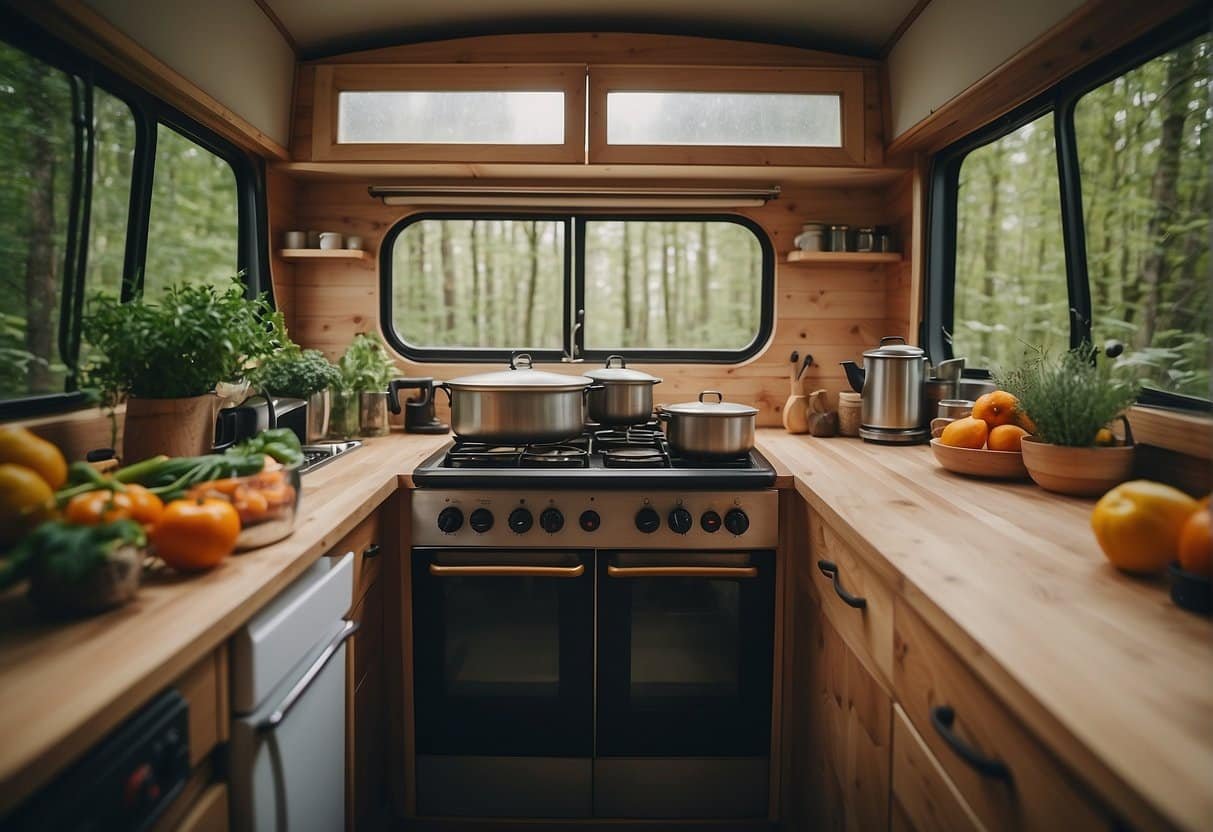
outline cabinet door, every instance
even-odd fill
[[[889,828],[891,720],[891,698],[821,612],[820,600],[808,589],[807,574],[800,573],[793,595],[794,657],[789,738],[793,744],[789,776],[794,779],[789,788],[786,820],[789,829],[824,830],[876,830]]]

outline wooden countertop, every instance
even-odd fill
[[[450,439],[446,436],[397,435],[367,442],[365,446],[304,477],[300,520],[292,536],[277,544],[232,557],[208,574],[186,578],[167,572],[146,577],[136,601],[114,612],[72,623],[49,623],[39,618],[24,597],[24,587],[0,597],[0,817],[122,721],[140,705],[226,639],[268,601],[319,558],[398,488],[400,474],[410,474],[419,462]]]
[[[871,562],[935,628],[1021,719],[1110,803],[1144,829],[1159,826],[1159,817],[1181,829],[1208,829],[1213,819],[1213,623],[1172,605],[1165,580],[1134,579],[1111,568],[1100,551],[1088,526],[1093,501],[1049,494],[1034,485],[985,482],[957,476],[938,467],[928,446],[878,446],[846,438],[814,439],[769,429],[758,431],[759,450],[788,470],[806,501]]]

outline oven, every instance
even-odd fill
[[[595,779],[595,813],[600,816],[670,818],[761,816],[766,813],[771,724],[774,615],[774,551],[733,552],[667,551],[604,551],[598,553],[598,671]]]
[[[414,677],[418,810],[421,815],[479,817],[584,817],[591,813],[593,743],[594,569],[593,552],[584,550],[470,549],[416,548],[412,552],[414,635]]]

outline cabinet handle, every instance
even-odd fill
[[[940,736],[963,761],[984,777],[1005,781],[1011,781],[1011,771],[1002,761],[985,756],[956,735],[952,729],[955,721],[955,711],[949,704],[932,707],[930,714],[932,725]]]
[[[376,557],[381,553],[381,545],[377,543],[371,543],[364,549],[362,554],[364,559],[368,559]]]
[[[826,560],[818,560],[817,565],[821,573],[832,580],[834,590],[841,600],[849,606],[856,609],[865,609],[867,605],[866,598],[854,595],[848,592],[842,587],[839,579],[838,568],[834,562]]]

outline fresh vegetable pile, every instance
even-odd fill
[[[261,530],[288,534],[297,498],[297,474],[289,470],[304,461],[300,442],[290,429],[268,430],[219,454],[183,458],[153,457],[103,475],[83,461],[68,466],[55,446],[20,428],[0,427],[0,553],[9,548],[6,559],[0,560],[0,590],[28,578],[31,600],[54,614],[84,614],[98,612],[129,601],[137,591],[143,560],[150,551],[176,570],[188,572],[212,568],[234,551],[242,530],[279,520],[285,521]]]

